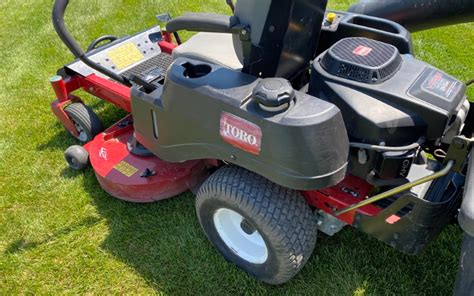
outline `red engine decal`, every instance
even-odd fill
[[[373,49],[372,48],[361,45],[354,49],[353,54],[361,56],[366,56],[371,53]]]
[[[221,113],[220,126],[220,134],[224,141],[236,147],[252,154],[259,155],[261,150],[261,146],[262,132],[259,126],[246,120],[226,112]]]

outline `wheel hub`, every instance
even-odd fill
[[[241,229],[242,229],[246,234],[251,235],[257,230],[247,221],[249,220],[243,219],[240,224]]]
[[[85,132],[83,127],[79,124],[73,120],[73,123],[78,133],[77,139],[82,142],[86,142],[88,137],[86,132]]]
[[[260,233],[258,231],[250,222],[237,212],[231,209],[221,208],[214,213],[213,220],[217,231],[220,237],[229,248],[236,254],[243,259],[254,264],[264,264],[268,258],[268,249],[264,240]]]

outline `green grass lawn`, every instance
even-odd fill
[[[314,254],[302,272],[286,285],[274,287],[260,283],[223,260],[206,240],[195,217],[193,195],[189,193],[155,204],[137,205],[115,200],[101,190],[90,168],[82,174],[69,170],[63,160],[63,151],[75,142],[58,123],[48,107],[54,96],[47,79],[61,66],[71,60],[70,54],[55,35],[50,20],[52,0],[1,0],[0,5],[0,279],[0,294],[76,294],[80,293],[109,294],[303,294],[326,295],[450,295],[456,273],[462,232],[457,226],[449,226],[423,254],[415,257],[404,255],[350,227],[333,237],[320,236]],[[96,37],[105,34],[130,34],[155,24],[154,14],[168,11],[177,16],[187,11],[228,12],[223,0],[158,0],[137,1],[129,0],[99,1],[73,0],[67,19],[74,34],[84,46]],[[467,24],[413,34],[418,56],[464,81],[474,77],[474,24]],[[124,115],[110,105],[83,95],[108,125]],[[351,1],[333,1],[330,7],[344,10]],[[469,96],[474,97],[472,88]]]

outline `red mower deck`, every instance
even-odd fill
[[[182,163],[168,163],[155,156],[138,156],[131,153],[126,144],[133,136],[132,116],[128,116],[96,137],[93,141],[86,145],[90,157],[90,161],[100,185],[106,192],[115,197],[130,202],[144,203],[162,200],[175,196],[189,189],[194,189],[203,180],[207,173],[205,162],[201,160],[189,161]]]

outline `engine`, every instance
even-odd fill
[[[388,184],[407,177],[408,173],[420,150],[419,147],[435,149],[444,143],[450,143],[454,136],[460,133],[469,110],[469,103],[465,95],[466,87],[462,82],[408,54],[400,54],[399,50],[393,45],[362,37],[353,37],[340,40],[314,60],[311,75],[310,94],[334,104],[341,110],[351,143],[350,162],[351,173],[367,180],[374,185],[382,183]]]

